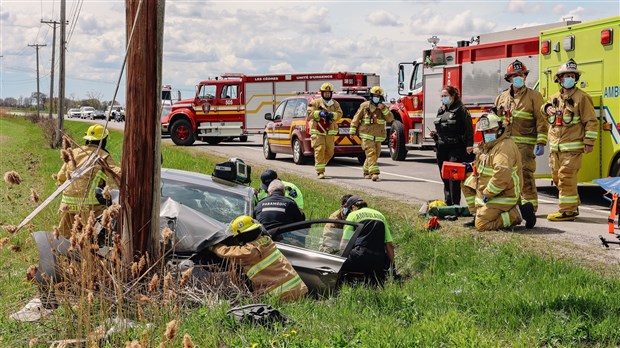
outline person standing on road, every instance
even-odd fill
[[[559,191],[559,212],[548,214],[547,219],[551,221],[574,221],[579,214],[578,208],[580,203],[577,187],[579,170],[583,153],[592,153],[598,134],[598,124],[591,97],[576,86],[582,72],[578,68],[577,64],[572,58],[559,67],[554,79],[560,86],[560,90],[550,98],[549,102],[543,105],[541,111],[546,115],[549,125],[550,165],[552,172],[552,179]]]
[[[256,295],[275,297],[287,301],[294,301],[304,296],[309,290],[287,259],[278,249],[270,237],[265,234],[263,226],[257,221],[248,216],[240,216],[233,220],[228,228],[233,236],[212,248],[213,253],[221,258],[241,267],[252,286],[252,290]]]
[[[261,185],[260,189],[256,192],[256,204],[269,196],[268,191],[269,186],[272,181],[278,179],[277,173],[273,170],[265,170],[261,176]],[[299,209],[303,212],[304,204],[303,195],[301,191],[295,184],[281,180],[285,188],[284,192],[285,196],[295,201]]]
[[[378,181],[380,172],[378,164],[378,159],[381,153],[381,144],[386,138],[385,123],[393,121],[393,116],[384,103],[383,90],[380,86],[375,86],[370,89],[371,100],[362,103],[353,118],[351,123],[350,134],[356,134],[359,126],[359,136],[362,141],[362,149],[365,151],[366,159],[363,165],[363,174],[364,178]]]
[[[478,231],[487,231],[508,228],[520,224],[525,218],[527,228],[533,228],[536,220],[533,204],[529,202],[520,205],[522,185],[522,164],[518,147],[505,131],[501,119],[493,114],[483,114],[477,124],[477,130],[483,133],[484,141],[480,144],[476,158],[476,171],[466,179],[464,186],[469,188],[466,192],[466,196],[471,196],[470,190],[475,189],[475,226]]]
[[[65,237],[70,238],[75,215],[79,215],[85,223],[91,211],[97,216],[103,213],[107,206],[104,198],[98,192],[111,182],[107,175],[120,177],[121,168],[117,166],[106,149],[109,132],[102,126],[97,124],[89,127],[83,138],[86,140],[85,145],[74,149],[67,149],[67,155],[63,157],[65,161],[59,172],[56,174],[57,186],[59,186],[69,179],[72,172],[81,167],[93,155],[100,157],[94,164],[93,168],[76,179],[63,191],[60,208],[60,216],[59,231]]]
[[[442,105],[438,111],[436,120],[434,121],[436,131],[433,135],[436,145],[436,155],[440,173],[444,162],[448,161],[461,163],[467,161],[469,155],[473,153],[474,134],[473,129],[472,120],[469,112],[461,101],[459,91],[456,87],[450,86],[445,86],[441,92]],[[445,201],[448,206],[460,204],[461,196],[461,182],[456,180],[442,178],[444,185],[444,195]]]
[[[388,223],[383,214],[376,210],[368,208],[367,204],[361,197],[354,195],[348,198],[343,209],[343,215],[346,216],[346,221],[356,222],[362,224],[362,229],[355,239],[353,247],[341,270],[342,274],[351,273],[363,273],[365,280],[371,284],[382,284],[385,279],[387,271],[394,268],[394,250],[393,241]],[[345,225],[342,238],[339,249],[344,250],[355,232],[352,225]]]
[[[325,167],[334,154],[335,141],[334,136],[339,133],[336,121],[343,115],[342,109],[337,101],[333,99],[333,85],[329,83],[325,83],[320,87],[321,98],[311,101],[308,106],[307,117],[309,124],[311,139],[311,145],[314,149],[315,165],[315,169],[319,179],[325,179]]]
[[[319,246],[319,251],[328,253],[333,254],[338,254],[340,251],[340,242],[342,238],[342,233],[343,225],[338,223],[327,223],[324,228],[320,248]],[[347,194],[342,196],[340,201],[341,205],[340,208],[331,214],[328,219],[333,220],[345,220],[346,216],[344,215],[345,205],[347,201],[352,195],[351,194]]]
[[[541,110],[544,101],[541,93],[525,86],[525,82],[529,72],[524,64],[517,59],[508,66],[504,79],[512,85],[500,94],[494,102],[499,116],[503,116],[506,123],[506,131],[517,145],[522,158],[523,170],[523,190],[522,195],[524,200],[532,203],[536,212],[538,205],[538,199],[534,174],[536,170],[536,156],[542,156],[547,142],[548,125],[545,117]]]

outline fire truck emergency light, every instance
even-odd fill
[[[574,51],[575,47],[575,39],[574,35],[570,35],[563,38],[563,47],[565,51]]]
[[[551,41],[549,40],[545,40],[541,42],[541,54],[546,55],[550,54],[551,50]]]
[[[607,29],[605,29],[601,31],[601,44],[604,45],[611,45],[613,42],[613,29],[611,28]]]

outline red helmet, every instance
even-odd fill
[[[511,82],[510,79],[513,75],[523,73],[526,77],[529,73],[529,71],[523,63],[518,60],[515,60],[515,61],[508,65],[507,72],[504,77],[507,82]]]

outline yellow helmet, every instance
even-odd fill
[[[243,215],[234,219],[229,226],[228,229],[235,236],[240,234],[249,232],[253,231],[258,228],[261,228],[261,224],[250,216]]]
[[[502,123],[502,122],[498,116],[492,113],[487,113],[489,114],[483,114],[478,121],[476,125],[476,130],[479,131],[484,131],[492,129],[499,128]]]
[[[383,95],[383,89],[379,86],[375,86],[370,89],[370,94],[381,95]]]
[[[92,141],[95,140],[101,140],[109,135],[108,129],[104,129],[104,127],[98,124],[95,125],[91,125],[86,132],[84,137],[83,138],[83,139]]]
[[[326,91],[333,92],[333,85],[329,83],[325,83],[321,85],[320,90],[321,92]]]

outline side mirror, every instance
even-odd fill
[[[264,117],[266,121],[267,120],[271,120],[273,119],[272,117],[272,113],[265,113]]]
[[[177,90],[177,101],[180,101],[181,99],[181,91],[179,90]]]

